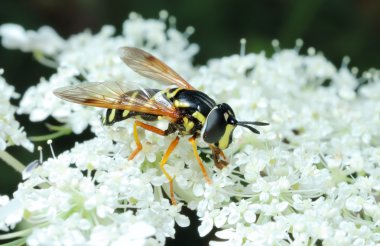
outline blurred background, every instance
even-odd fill
[[[131,11],[137,12],[145,18],[158,18],[159,11],[164,9],[177,18],[177,29],[183,32],[187,26],[193,26],[196,31],[190,38],[191,42],[199,44],[201,50],[193,62],[198,65],[203,64],[209,59],[230,55],[240,51],[240,38],[247,38],[246,52],[257,52],[265,50],[268,55],[274,52],[270,41],[278,39],[282,48],[291,48],[295,46],[295,40],[301,38],[304,42],[303,53],[311,46],[324,53],[327,58],[339,67],[344,56],[352,57],[350,66],[356,66],[361,71],[374,67],[380,68],[380,0],[270,0],[260,1],[196,0],[188,1],[158,0],[154,1],[120,0],[107,1],[97,0],[32,0],[24,1],[2,0],[0,4],[0,23],[17,23],[28,29],[34,30],[43,25],[52,26],[64,39],[87,28],[96,33],[105,24],[111,24],[121,31],[121,25]],[[0,65],[5,71],[4,76],[8,82],[16,87],[16,91],[22,94],[29,86],[38,82],[41,76],[48,77],[53,71],[37,63],[30,54],[0,48]],[[0,194],[12,194],[20,180],[20,175],[0,161]],[[28,135],[37,135],[46,134],[47,130],[43,124],[30,123],[27,116],[18,115],[17,118],[26,129]],[[11,147],[8,151],[24,163],[28,163],[39,157],[38,153],[31,154],[21,148]],[[78,136],[60,138],[54,149],[58,153],[71,147],[74,142],[78,140]],[[178,232],[186,236],[197,237],[196,230],[189,234],[189,229]],[[44,147],[45,159],[50,155],[46,143],[41,143]],[[91,134],[86,131],[80,139],[87,139]],[[12,102],[17,105],[18,101]]]

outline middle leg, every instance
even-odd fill
[[[135,150],[131,153],[128,159],[128,160],[132,160],[141,150],[142,149],[142,145],[138,135],[137,128],[138,127],[144,128],[144,129],[155,133],[162,136],[165,136],[173,132],[171,127],[169,126],[170,127],[166,130],[165,131],[158,128],[144,123],[136,120],[134,123],[133,128],[133,132],[134,138],[136,145],[137,145]]]

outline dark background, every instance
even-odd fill
[[[164,9],[177,18],[177,29],[183,32],[187,26],[194,26],[196,31],[189,40],[200,45],[200,52],[194,59],[194,64],[204,64],[208,59],[239,53],[241,37],[247,39],[247,52],[258,52],[264,49],[268,55],[274,52],[270,42],[274,39],[279,39],[282,48],[293,48],[298,37],[304,40],[303,52],[311,46],[324,53],[326,57],[339,67],[344,56],[348,55],[351,59],[350,66],[356,66],[362,71],[372,67],[380,68],[380,0],[374,0],[273,0],[255,1],[199,0],[179,1],[171,0],[142,1],[120,0],[115,1],[97,0],[32,0],[16,1],[6,0],[0,2],[0,23],[17,23],[28,29],[34,30],[43,25],[50,25],[64,38],[87,29],[97,32],[103,24],[111,24],[121,31],[121,25],[131,11],[137,12],[145,18],[158,18],[159,11]],[[53,71],[37,63],[30,54],[0,48],[0,66],[6,70],[4,76],[9,83],[15,85],[18,92],[23,93],[29,86],[38,82],[41,76],[48,77]],[[0,160],[0,194],[12,194],[20,180],[20,176]],[[17,116],[17,118],[26,129],[28,135],[39,135],[48,133],[42,124],[29,123],[27,116]],[[38,153],[31,154],[19,148],[12,147],[7,150],[24,163],[27,163],[38,157]],[[56,153],[71,147],[78,136],[64,137],[54,142]],[[46,159],[50,154],[45,143],[38,143],[45,147],[44,155]],[[89,137],[91,133],[87,132],[82,137]],[[192,237],[196,237],[196,231],[192,231]]]

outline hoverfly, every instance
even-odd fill
[[[236,126],[242,126],[257,134],[260,132],[251,125],[265,126],[269,123],[254,121],[238,121],[231,107],[225,103],[218,104],[206,94],[194,88],[172,69],[157,58],[141,49],[130,47],[121,47],[120,56],[126,65],[139,74],[147,78],[166,84],[175,85],[162,90],[149,88],[144,89],[132,83],[112,82],[85,82],[77,85],[60,88],[53,92],[57,96],[68,101],[85,105],[107,108],[106,115],[103,120],[103,125],[110,125],[129,118],[134,118],[133,136],[137,146],[127,160],[131,160],[143,149],[139,138],[137,128],[140,127],[148,131],[164,136],[177,132],[176,138],[171,142],[160,163],[160,168],[169,181],[170,187],[170,196],[172,204],[176,204],[173,188],[173,177],[165,170],[164,166],[172,152],[179,142],[179,135],[183,136],[187,135],[191,136],[188,140],[192,146],[195,157],[207,182],[211,183],[197,151],[196,139],[200,137],[208,144],[212,152],[214,162],[217,168],[221,169],[228,164],[225,156],[222,150],[227,148],[231,144],[233,132]],[[161,119],[169,120],[168,128],[163,130],[143,122],[155,121]]]

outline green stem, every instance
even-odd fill
[[[58,64],[53,60],[51,60],[45,57],[43,53],[39,51],[34,51],[36,52],[33,52],[34,57],[37,61],[46,66],[52,68],[56,69],[58,66]]]
[[[0,151],[0,158],[5,161],[8,165],[12,167],[21,174],[24,169],[25,169],[25,166],[11,155],[8,152],[4,151]]]
[[[24,237],[28,235],[29,235],[32,230],[32,229],[28,228],[30,229],[27,229],[15,232],[3,234],[4,235],[0,235],[0,240],[4,240],[17,238],[20,237]]]
[[[65,128],[58,131],[50,134],[39,136],[33,136],[29,137],[30,140],[34,142],[37,142],[46,141],[50,139],[54,139],[62,136],[71,134],[71,129],[69,128]]]
[[[263,222],[266,222],[266,216],[262,213],[260,213],[258,218],[257,219],[256,224],[260,225],[265,223]]]
[[[21,246],[26,245],[26,238],[21,238],[7,243],[1,244],[1,246]]]

